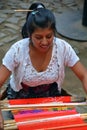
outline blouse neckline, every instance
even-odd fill
[[[56,47],[55,49],[55,43],[53,43],[52,55],[48,65],[46,69],[45,70],[40,72],[36,70],[31,61],[31,59],[29,53],[30,48],[28,46],[28,49],[27,54],[29,59],[29,63],[30,63],[32,68],[35,72],[39,74],[44,73],[48,70],[53,58],[55,51]],[[30,45],[30,42],[29,43]]]

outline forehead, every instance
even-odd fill
[[[39,29],[34,29],[36,30],[32,33],[36,35],[41,35],[46,34],[46,35],[54,32],[53,31],[53,30],[49,28],[37,28]]]

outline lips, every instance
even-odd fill
[[[49,47],[48,45],[41,45],[40,47],[45,49]]]

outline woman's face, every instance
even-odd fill
[[[41,52],[45,52],[48,51],[49,48],[52,47],[53,43],[54,33],[52,29],[46,28],[45,29],[39,28],[40,29],[36,29],[32,34],[31,37],[32,43],[35,49],[36,49]]]

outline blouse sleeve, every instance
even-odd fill
[[[71,67],[75,65],[80,59],[79,58],[74,50],[71,45],[66,42],[65,53],[65,57],[64,55],[65,59],[65,65],[69,67]]]
[[[10,71],[13,71],[15,67],[17,67],[19,63],[18,58],[18,48],[13,45],[12,46],[8,51],[4,57],[2,61],[2,64],[7,67]]]

